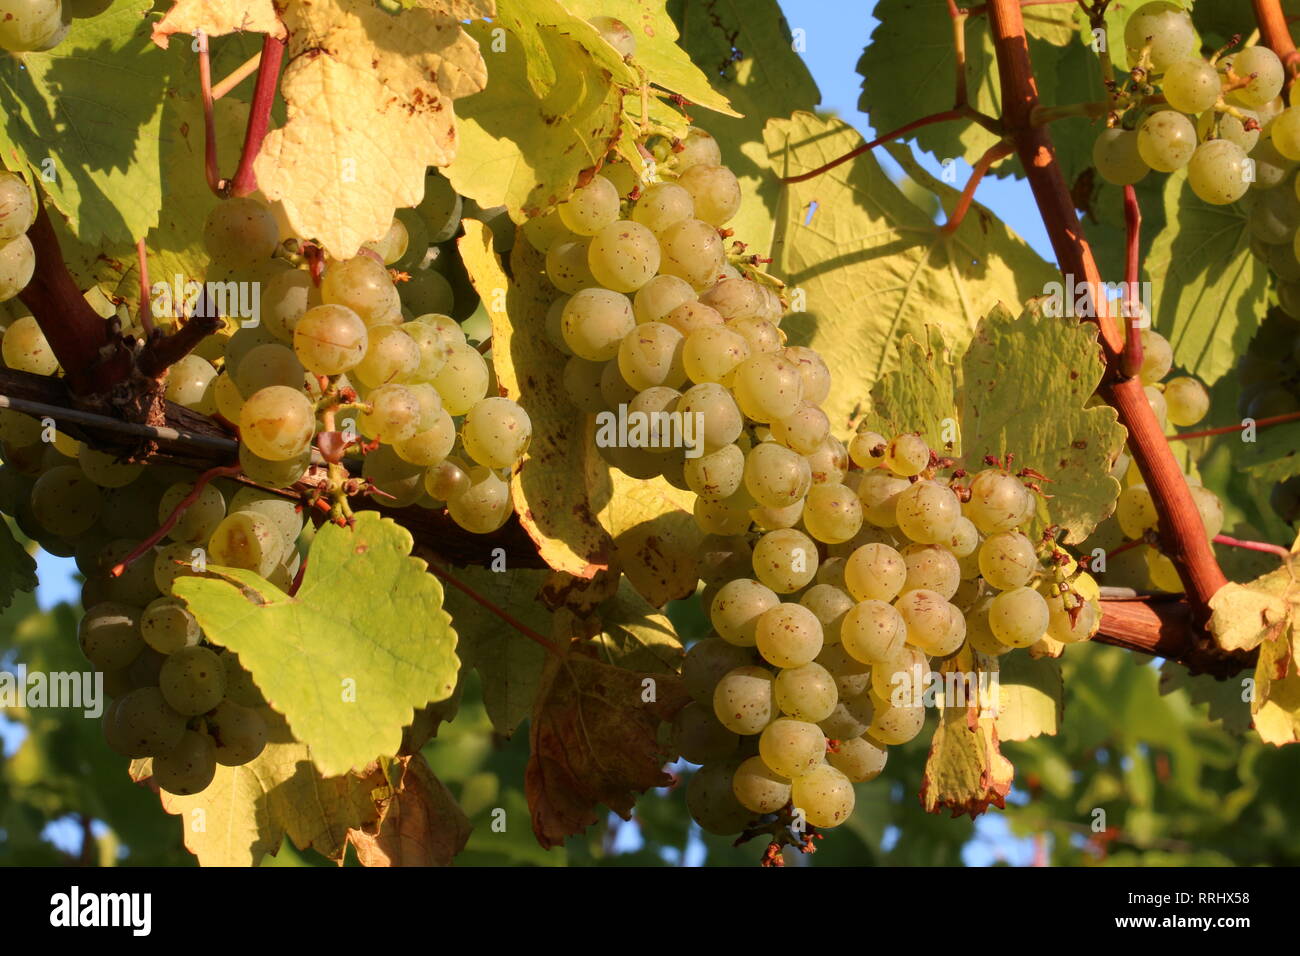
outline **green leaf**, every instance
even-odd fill
[[[7,520],[0,519],[0,611],[9,607],[16,591],[32,592],[38,584],[35,559],[15,540]]]
[[[1042,735],[1055,736],[1058,732],[1063,711],[1063,687],[1060,662],[1052,658],[1032,658],[1029,654],[1016,651],[1000,657],[998,712],[995,724],[1000,741],[1022,741]]]
[[[412,538],[405,529],[373,512],[361,512],[351,529],[327,523],[317,532],[307,559],[307,569],[297,596],[290,597],[253,573],[237,569],[212,569],[216,578],[188,578],[174,590],[186,602],[211,641],[236,651],[271,704],[286,717],[296,737],[311,748],[313,761],[328,776],[366,765],[378,755],[395,755],[400,747],[403,727],[411,722],[416,708],[452,695],[459,665],[455,652],[456,637],[443,606],[443,589],[421,560],[410,557]]]
[[[1185,691],[1193,705],[1208,704],[1205,716],[1208,720],[1221,722],[1224,729],[1240,735],[1250,729],[1251,719],[1250,709],[1247,699],[1246,678],[1222,680],[1206,675],[1191,675],[1184,666],[1172,661],[1165,661],[1161,667],[1159,688],[1162,696],[1181,690]]]
[[[619,580],[617,593],[602,604],[598,612],[603,630],[592,639],[603,648],[603,655],[608,662],[629,670],[647,673],[679,673],[684,652],[673,626],[666,615],[653,606],[624,577]]]
[[[1300,455],[1296,454],[1300,446],[1300,422],[1287,422],[1257,431],[1254,442],[1242,442],[1237,453],[1239,466],[1258,478],[1270,482],[1279,482],[1300,473]]]
[[[709,115],[700,124],[720,142],[725,163],[736,173],[744,199],[737,215],[728,225],[752,252],[765,257],[770,252],[782,188],[763,141],[763,128],[769,116],[787,116],[798,110],[813,110],[821,96],[803,59],[794,50],[793,36],[776,0],[671,0],[669,7],[681,32],[681,43],[696,63],[706,70],[715,88],[725,95],[742,116]]]
[[[908,333],[925,341],[927,326],[939,329],[954,350],[965,347],[981,317],[1000,301],[1023,301],[1040,292],[1056,273],[1020,239],[987,210],[975,203],[954,235],[945,235],[888,177],[871,154],[863,154],[811,180],[785,186],[773,250],[776,272],[789,282],[791,298],[807,312],[788,316],[782,324],[793,344],[809,344],[821,353],[837,383],[824,407],[836,431],[850,426],[874,383],[898,363],[897,343]],[[789,120],[771,120],[764,135],[777,175],[788,176],[812,170],[862,144],[862,136],[840,120],[799,113]],[[906,149],[890,153],[902,162],[910,177],[939,196],[950,209],[960,194],[919,168]]]
[[[544,98],[561,78],[570,83],[567,75],[579,68],[597,73],[601,70],[607,71],[609,80],[630,87],[639,85],[638,74],[586,19],[571,12],[558,0],[499,0],[493,22],[503,25],[524,49],[529,87],[536,96]],[[571,59],[572,46],[555,42],[560,37],[574,40],[590,57],[591,63]],[[495,52],[495,42],[490,49]]]
[[[0,144],[4,165],[16,170],[28,168],[83,242],[120,242],[133,244],[156,224],[163,201],[159,163],[159,138],[169,56],[150,42],[149,0],[118,0],[95,17],[73,20],[69,35],[50,52],[0,56],[0,102],[4,115]]]
[[[1127,436],[1110,406],[1085,407],[1103,376],[1095,326],[1070,318],[1055,318],[1044,314],[1041,301],[1035,301],[1017,318],[1003,306],[993,310],[981,325],[963,361],[962,438],[966,461],[977,464],[987,455],[1015,454],[1014,465],[1031,467],[1051,480],[1042,489],[1053,496],[1047,504],[1051,522],[1065,530],[1065,543],[1082,542],[1113,508],[1121,486],[1108,473]]]
[[[1172,342],[1176,364],[1207,383],[1213,383],[1235,367],[1236,356],[1241,355],[1258,328],[1266,308],[1269,283],[1269,268],[1249,251],[1251,237],[1242,205],[1216,206],[1202,202],[1186,186],[1186,174],[1182,171],[1169,175],[1164,190],[1164,206],[1168,225],[1156,237],[1145,262],[1153,293],[1152,314],[1155,327]]]
[[[909,335],[899,344],[899,366],[882,377],[872,388],[871,412],[866,417],[867,426],[888,437],[903,433],[919,432],[932,448],[940,450],[952,458],[961,455],[959,432],[957,428],[956,371],[938,329],[929,329],[929,345],[925,345]]]

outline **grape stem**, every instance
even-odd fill
[[[196,480],[190,492],[186,494],[157,529],[140,543],[117,564],[110,569],[110,577],[118,578],[135,562],[163,540],[184,513],[197,501],[205,487],[213,480],[220,477],[235,477],[241,474],[243,469],[238,465],[214,467],[202,473]]]
[[[249,109],[246,131],[239,163],[234,178],[226,180],[220,177],[214,104],[217,94],[212,85],[208,36],[200,31],[196,38],[205,129],[205,172],[209,188],[220,198],[246,196],[258,189],[253,166],[269,127],[270,114],[278,88],[279,75],[287,42],[268,34],[264,36],[262,52],[256,57],[257,79]],[[251,59],[238,69],[221,86],[222,96],[252,72]]]
[[[155,329],[153,319],[147,256],[144,238],[140,238],[136,245],[140,297],[139,312],[140,323],[147,336],[153,336]]]
[[[1300,411],[1296,411],[1254,420],[1247,423],[1223,426],[1191,432],[1184,432],[1166,436],[1168,441],[1181,440],[1188,440],[1240,432],[1253,425],[1256,429],[1293,421],[1300,420]]]
[[[195,36],[195,43],[198,60],[201,99],[204,113],[205,135],[205,177],[210,190],[220,198],[223,194],[223,182],[220,176],[217,149],[214,104],[214,97],[211,80],[211,70],[208,35],[200,29]]]
[[[212,100],[219,100],[240,84],[245,79],[257,71],[260,65],[262,55],[260,51],[238,67],[224,79],[211,87]]]
[[[289,589],[288,594],[291,597],[296,596],[300,589],[304,578],[308,562],[308,557],[303,557]]]
[[[1121,360],[1121,373],[1130,378],[1137,377],[1142,367],[1144,356],[1139,324],[1134,318],[1141,315],[1138,293],[1138,285],[1140,277],[1140,240],[1142,216],[1136,192],[1132,185],[1125,185],[1124,190],[1124,202],[1126,233],[1126,263],[1125,282],[1126,296],[1125,309],[1127,322],[1125,347]]]
[[[532,628],[520,621],[479,594],[467,585],[455,578],[444,568],[440,568],[431,560],[428,564],[430,572],[461,592],[525,636],[552,654],[560,655],[560,651],[553,641],[548,639]]]
[[[1219,534],[1214,537],[1214,542],[1218,544],[1277,555],[1285,562],[1289,563],[1293,556],[1291,551],[1282,546],[1266,542],[1238,539],[1227,535]]]
[[[1007,141],[1000,141],[989,148],[976,163],[959,199],[940,231],[943,235],[952,235],[961,224],[970,208],[976,189],[984,176],[993,164],[1014,152],[1014,145]]]

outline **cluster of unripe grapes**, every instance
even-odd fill
[[[849,447],[854,467],[832,484],[850,492],[848,535],[824,536],[805,510],[801,529],[753,530],[710,539],[711,566],[703,596],[714,631],[689,649],[682,672],[692,700],[673,722],[673,752],[702,766],[687,787],[687,803],[694,818],[706,831],[724,834],[772,824],[799,810],[804,823],[831,828],[846,820],[854,808],[854,784],[874,779],[885,766],[888,746],[904,744],[920,734],[925,718],[922,696],[932,666],[967,647],[993,657],[1049,639],[1069,644],[1091,638],[1101,624],[1097,584],[1047,538],[1027,535],[1038,506],[1031,480],[997,463],[972,477],[936,456],[916,434],[886,438],[865,430],[855,434]]]
[[[93,17],[101,13],[111,5],[112,0],[0,0],[0,49],[11,53],[44,52],[53,49],[67,36],[73,19]]]
[[[1114,91],[1116,103],[1108,115],[1108,126],[1094,142],[1093,163],[1102,178],[1117,185],[1135,184],[1152,170],[1169,173],[1187,167],[1189,187],[1204,202],[1221,205],[1239,201],[1250,188],[1269,189],[1280,184],[1293,160],[1300,159],[1300,111],[1286,108],[1279,97],[1286,75],[1279,59],[1269,48],[1256,45],[1203,58],[1200,41],[1189,13],[1171,2],[1151,2],[1139,7],[1126,22],[1124,41],[1132,68],[1126,82]]]
[[[1146,329],[1140,332],[1143,354],[1139,375],[1151,409],[1161,426],[1189,427],[1201,422],[1210,409],[1210,396],[1204,385],[1192,376],[1168,377],[1173,366],[1173,350],[1168,340],[1154,330]],[[1184,589],[1172,561],[1161,552],[1153,538],[1159,520],[1155,503],[1134,460],[1122,453],[1111,472],[1124,486],[1116,504],[1116,518],[1122,532],[1131,540],[1145,539],[1143,554],[1150,583],[1158,589],[1177,593]],[[1221,533],[1225,518],[1222,504],[1214,493],[1203,487],[1194,475],[1184,475],[1209,539]]]

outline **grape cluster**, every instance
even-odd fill
[[[1291,158],[1300,158],[1300,114],[1284,107],[1279,96],[1286,75],[1279,58],[1266,47],[1252,46],[1208,58],[1200,56],[1200,41],[1189,14],[1178,5],[1162,1],[1143,4],[1128,19],[1123,37],[1133,69],[1115,91],[1116,104],[1108,115],[1108,126],[1094,142],[1093,163],[1101,177],[1119,186],[1137,183],[1152,170],[1169,173],[1187,167],[1189,185],[1199,198],[1210,204],[1230,204],[1242,198],[1249,188],[1267,189],[1281,182]]]
[[[0,0],[0,49],[13,53],[42,52],[51,50],[64,40],[70,30],[73,19],[94,17],[111,6],[111,0]]]
[[[1186,427],[1198,424],[1209,411],[1210,397],[1204,385],[1192,376],[1168,377],[1173,365],[1173,350],[1168,340],[1153,330],[1141,330],[1143,358],[1139,374],[1151,410],[1162,427],[1173,426]],[[1135,462],[1126,454],[1121,454],[1111,472],[1124,486],[1116,504],[1116,518],[1122,532],[1131,540],[1143,540],[1146,544],[1143,555],[1150,583],[1158,589],[1177,593],[1184,590],[1172,561],[1160,551],[1154,534],[1158,521],[1156,506]],[[1202,486],[1195,475],[1184,475],[1208,536],[1211,540],[1222,531],[1225,518],[1222,504],[1215,494]]]
[[[26,287],[33,277],[35,268],[35,252],[27,233],[35,221],[37,209],[32,191],[23,178],[13,173],[0,170],[0,304],[12,300]],[[36,326],[33,320],[23,326],[16,335],[13,348],[20,351],[29,346],[24,340],[31,337],[26,326]]]

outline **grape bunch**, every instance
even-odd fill
[[[1283,180],[1292,153],[1300,159],[1300,114],[1285,108],[1279,96],[1286,76],[1280,60],[1268,47],[1251,46],[1206,58],[1201,55],[1200,41],[1189,13],[1174,3],[1160,1],[1143,4],[1128,18],[1123,39],[1133,68],[1115,88],[1106,128],[1094,142],[1093,163],[1100,176],[1115,185],[1135,185],[1152,170],[1168,173],[1186,167],[1190,187],[1203,202],[1220,205],[1236,202],[1251,188],[1269,189]]]
[[[73,19],[94,17],[111,6],[111,0],[0,0],[0,49],[13,53],[44,52],[51,50],[64,40],[70,30]]]
[[[14,299],[31,281],[35,268],[35,251],[26,233],[35,221],[37,212],[36,201],[30,188],[23,178],[11,172],[0,170],[0,304]],[[24,327],[16,335],[14,347],[20,350],[27,347],[22,341],[25,335],[30,338]]]

